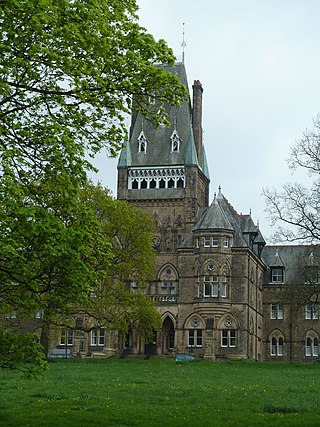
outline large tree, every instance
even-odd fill
[[[301,139],[292,148],[288,166],[294,170],[298,168],[307,172],[310,182],[308,186],[292,182],[283,186],[282,190],[268,189],[263,190],[266,201],[267,211],[269,212],[273,225],[278,225],[278,229],[275,238],[289,242],[296,242],[294,241],[319,243],[320,239],[320,131],[320,114],[314,120],[314,127],[310,130],[306,130]]]
[[[158,63],[174,64],[174,55],[163,40],[157,41],[138,24],[136,1],[130,0],[1,0],[0,5],[0,242],[0,311],[5,314],[16,310],[22,318],[44,307],[46,315],[64,309],[72,300],[85,301],[87,293],[96,277],[93,258],[97,255],[93,243],[101,238],[99,262],[107,268],[112,260],[112,243],[102,237],[98,219],[81,199],[81,192],[86,180],[86,173],[90,166],[86,154],[93,155],[104,146],[114,156],[125,141],[124,114],[130,113],[133,95],[135,99],[134,108],[139,109],[156,124],[166,121],[163,105],[167,102],[178,105],[187,92],[174,75],[157,66]],[[8,339],[7,353],[1,346],[1,354],[10,355],[11,361],[7,366],[16,367],[23,359],[23,353],[13,350],[20,348],[16,341]],[[29,355],[25,360],[37,360]],[[149,102],[157,96],[157,103]],[[8,329],[0,333],[9,334]]]

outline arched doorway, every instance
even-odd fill
[[[164,354],[172,352],[174,345],[175,336],[174,325],[172,319],[168,316],[164,319],[162,328],[163,340],[163,352]]]

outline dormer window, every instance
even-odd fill
[[[271,267],[271,282],[274,283],[283,283],[284,277],[284,268],[282,267]]]
[[[176,130],[174,130],[170,138],[171,140],[172,145],[171,146],[171,151],[174,152],[179,152],[180,146],[180,139]]]
[[[139,153],[142,152],[146,152],[147,148],[147,140],[145,136],[143,131],[142,130],[138,138],[139,148]]]

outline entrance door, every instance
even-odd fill
[[[162,331],[164,339],[164,349],[163,347],[164,353],[172,352],[171,351],[173,350],[174,346],[175,333],[172,319],[168,316],[167,316],[163,322]]]

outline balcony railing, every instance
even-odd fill
[[[157,303],[175,303],[177,298],[175,295],[151,295],[149,296],[150,300],[151,300]]]

